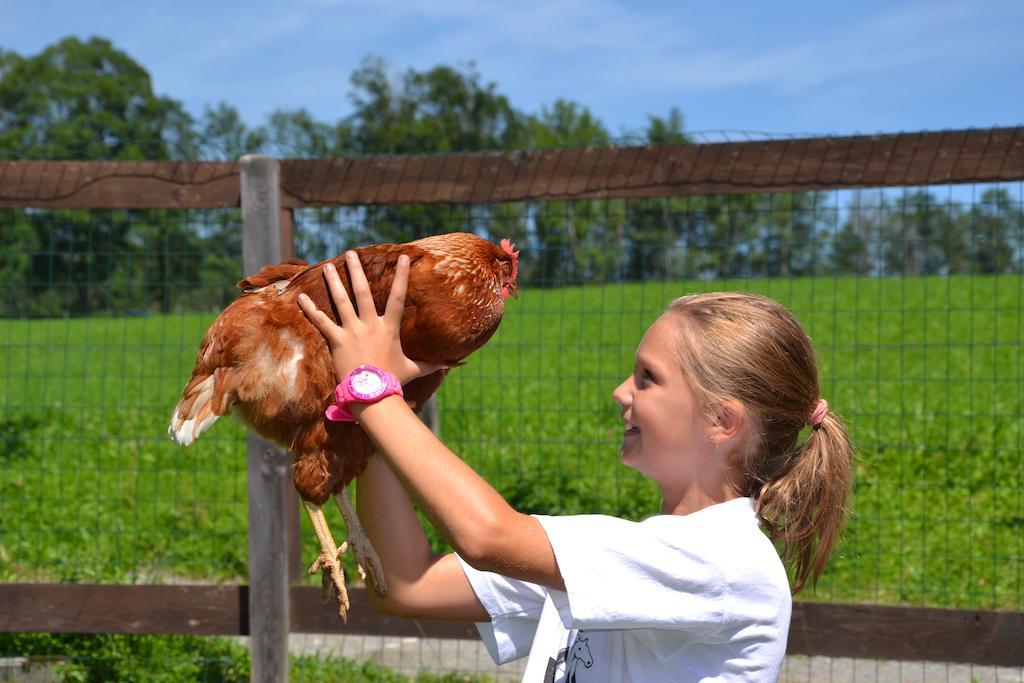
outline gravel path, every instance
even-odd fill
[[[396,637],[390,636],[295,634],[290,637],[289,647],[293,654],[314,655],[322,658],[341,657],[357,660],[368,660],[407,674],[425,670],[474,674],[489,674],[500,681],[516,682],[521,680],[524,660],[499,667],[494,665],[480,641]],[[930,662],[907,662],[817,657],[791,656],[786,659],[780,683],[1024,683],[1024,668],[1002,668]],[[24,657],[0,658],[0,683],[41,683],[54,680],[50,667],[35,666],[26,671]],[[247,647],[248,638],[236,638]]]
[[[373,661],[407,674],[413,674],[420,670],[490,674],[502,681],[520,681],[525,660],[498,667],[491,660],[482,643],[475,641],[354,635],[350,636],[307,634],[293,634],[290,640],[290,650],[296,654],[315,654],[319,656],[342,656],[353,659]],[[931,662],[908,662],[819,657],[791,656],[786,659],[780,683],[1024,683],[1024,668],[1003,668]]]

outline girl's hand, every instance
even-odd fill
[[[403,385],[412,380],[439,370],[444,366],[410,360],[405,356],[400,343],[400,327],[408,281],[410,262],[406,254],[399,257],[392,286],[383,316],[378,316],[370,289],[357,254],[353,251],[347,251],[345,257],[358,314],[352,304],[335,268],[329,262],[323,269],[329,292],[338,312],[341,325],[337,325],[328,315],[316,308],[311,299],[304,294],[300,294],[298,301],[300,308],[324,336],[330,348],[337,378],[340,382],[355,368],[363,364],[375,365],[394,374]]]

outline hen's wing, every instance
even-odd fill
[[[168,435],[180,445],[189,445],[221,416],[227,414],[235,402],[234,384],[229,377],[229,371],[237,365],[244,337],[251,335],[252,318],[257,299],[266,295],[276,295],[287,286],[289,280],[307,268],[304,261],[293,259],[285,263],[265,266],[257,273],[239,282],[238,286],[243,289],[242,294],[218,316],[204,335],[192,374],[174,411],[168,430]]]

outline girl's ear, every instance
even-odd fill
[[[727,443],[738,437],[742,433],[747,421],[747,412],[745,407],[739,400],[730,399],[725,401],[719,406],[715,420],[708,429],[708,438],[714,443],[718,445]]]

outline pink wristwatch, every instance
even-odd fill
[[[371,365],[361,365],[352,371],[335,389],[336,404],[329,406],[324,413],[328,420],[338,422],[356,422],[348,407],[349,403],[373,403],[391,395],[404,396],[399,380],[389,372]]]

